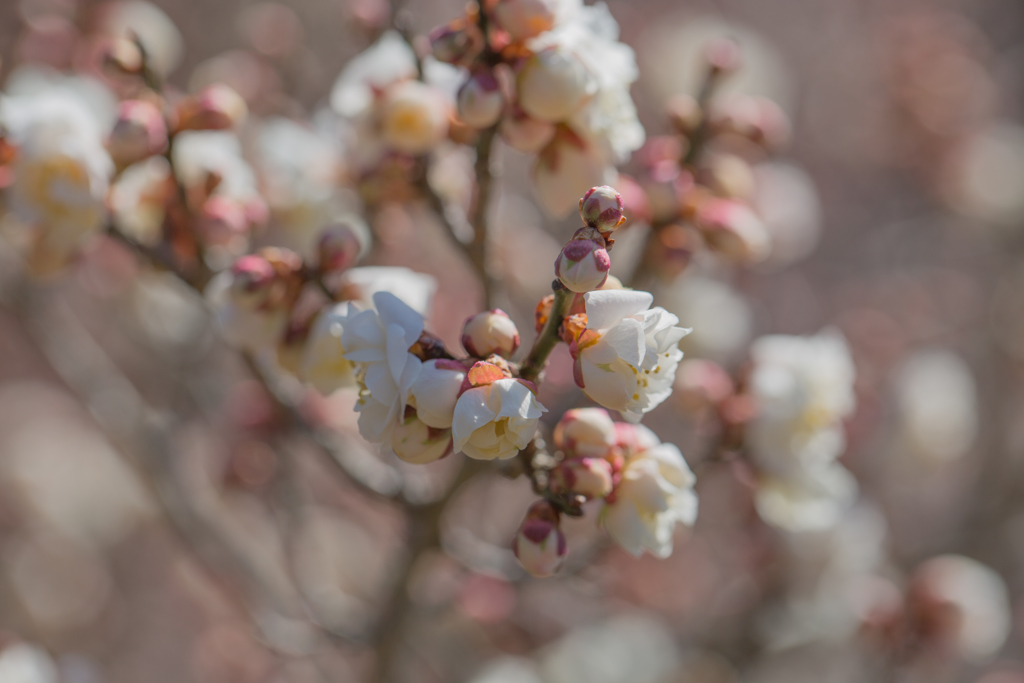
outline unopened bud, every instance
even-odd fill
[[[362,245],[356,233],[351,226],[343,222],[339,222],[329,226],[324,229],[318,242],[317,252],[319,269],[323,272],[335,272],[350,268],[357,262],[362,250]]]
[[[426,464],[438,460],[452,451],[452,429],[439,429],[428,426],[418,418],[416,410],[406,405],[406,412],[402,423],[393,430],[391,440],[391,448],[400,459],[411,464]]]
[[[530,508],[517,533],[513,543],[513,551],[523,568],[533,576],[542,578],[551,576],[557,572],[564,562],[567,552],[566,539],[559,526],[559,514],[548,501],[539,501]]]
[[[704,48],[704,57],[709,67],[713,72],[725,74],[733,73],[742,66],[742,51],[736,41],[730,38],[716,38],[706,44]]]
[[[929,649],[949,652],[975,662],[986,661],[1002,647],[1011,629],[1010,601],[1004,581],[994,570],[972,559],[957,555],[944,555],[930,559],[917,568],[910,580],[907,593],[907,606],[918,642]]]
[[[582,62],[571,51],[555,48],[547,48],[527,59],[519,73],[517,83],[519,105],[530,116],[546,121],[557,122],[567,120],[596,92],[596,85]]]
[[[524,41],[537,36],[553,27],[555,22],[555,2],[551,0],[499,0],[494,9],[494,16],[498,24],[515,40]]]
[[[703,117],[700,105],[693,96],[686,94],[680,94],[669,99],[665,106],[666,113],[670,123],[678,134],[689,136],[698,128]]]
[[[711,156],[698,172],[697,177],[702,184],[708,187],[719,197],[735,199],[748,200],[754,195],[755,183],[754,173],[749,163],[740,156],[732,154],[716,154]]]
[[[658,231],[653,247],[657,250],[657,258],[659,269],[659,274],[666,280],[672,280],[688,267],[696,253],[704,247],[704,239],[700,232],[692,226],[673,223],[664,227]]]
[[[116,74],[137,75],[142,71],[144,58],[138,44],[134,41],[125,37],[113,38],[103,51],[102,60],[104,68]]]
[[[624,212],[625,208],[622,196],[613,188],[609,186],[600,186],[589,189],[580,201],[579,211],[585,225],[598,229],[603,234],[609,233],[624,223],[626,219]]]
[[[469,126],[480,129],[487,128],[495,124],[501,116],[505,103],[505,99],[498,81],[490,71],[480,71],[471,75],[459,90],[457,100],[458,114],[460,119]]]
[[[608,495],[613,490],[613,479],[611,463],[603,458],[584,457],[571,459],[561,462],[554,470],[552,474],[554,487],[558,493],[571,493],[581,495],[590,500],[602,498]]]
[[[246,118],[248,111],[245,101],[235,90],[224,84],[218,83],[206,87],[196,94],[186,98],[177,106],[178,130],[223,130],[235,128]]]
[[[565,245],[555,261],[555,273],[563,285],[573,292],[584,293],[601,288],[607,279],[611,263],[603,238],[592,228],[597,238],[590,238],[584,232],[586,228],[578,232],[576,236]]]
[[[539,333],[545,326],[550,316],[553,309],[554,295],[547,295],[539,301],[534,313],[535,331]]]
[[[505,312],[499,309],[488,310],[469,317],[464,324],[461,340],[462,345],[470,355],[479,358],[485,358],[493,354],[505,357],[511,356],[516,350],[520,343],[520,335],[514,323]]]
[[[229,247],[240,246],[239,241],[247,237],[250,226],[244,205],[234,199],[219,195],[214,195],[204,203],[197,217],[196,229],[204,244]]]
[[[554,442],[556,447],[575,457],[605,457],[616,444],[616,432],[615,425],[606,410],[599,408],[579,408],[566,411],[554,430]]]
[[[108,142],[108,151],[117,165],[122,168],[153,155],[161,153],[166,149],[168,142],[168,131],[163,115],[159,108],[151,102],[143,100],[125,100],[118,105],[118,115]]]
[[[714,130],[719,133],[728,133],[746,138],[771,150],[785,146],[790,137],[791,127],[788,117],[778,104],[767,98],[755,96],[736,96],[727,99],[713,108],[711,114],[711,123]]]
[[[499,129],[504,141],[512,148],[525,153],[537,153],[549,144],[556,134],[556,124],[531,117],[523,112],[518,112],[503,118]]]
[[[446,25],[434,30],[430,35],[431,54],[439,61],[455,65],[464,65],[472,62],[482,49],[483,45],[482,36],[475,25],[466,26],[452,25]]]
[[[701,230],[710,248],[723,254],[736,261],[750,263],[761,261],[768,256],[771,247],[769,234],[763,222],[751,208],[741,202],[724,199],[709,199],[701,204],[697,211],[696,224]]]
[[[719,404],[734,393],[734,384],[728,372],[720,365],[711,360],[695,358],[683,360],[678,367],[674,385],[675,389],[674,396],[685,410],[696,412]]]

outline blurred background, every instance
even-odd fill
[[[681,683],[910,681],[1024,683],[1024,89],[1024,5],[1018,0],[776,0],[608,0],[641,69],[632,93],[650,140],[671,131],[663,104],[674,95],[698,91],[702,47],[711,37],[732,36],[743,49],[743,68],[724,87],[773,99],[791,120],[784,159],[758,165],[757,209],[781,230],[772,260],[738,274],[701,260],[654,285],[655,298],[696,332],[683,343],[688,357],[710,359],[735,372],[744,366],[750,341],[765,333],[812,334],[831,326],[846,335],[856,364],[857,411],[845,424],[849,443],[842,461],[860,483],[859,501],[831,530],[799,534],[782,533],[758,520],[741,466],[704,460],[708,419],[674,397],[644,422],[681,449],[699,476],[700,518],[669,559],[635,558],[601,543],[593,523],[569,520],[570,571],[552,580],[529,580],[505,550],[531,494],[524,482],[482,475],[456,497],[441,519],[446,544],[415,567],[397,658],[402,680],[492,683]],[[280,414],[237,357],[215,341],[198,296],[166,274],[146,272],[113,242],[96,245],[73,273],[25,292],[0,271],[6,295],[0,308],[0,683],[247,683],[363,680],[377,645],[361,635],[378,610],[407,533],[394,507],[339,479],[306,439],[285,443],[298,457],[281,459]],[[169,87],[187,91],[222,80],[244,95],[253,118],[309,118],[326,104],[340,70],[384,30],[390,9],[384,0],[77,2],[73,0],[10,0],[0,4],[0,79],[26,62],[88,72],[100,38],[119,22],[146,27],[165,43]],[[497,267],[511,284],[503,308],[528,332],[537,300],[549,290],[551,264],[576,221],[546,218],[530,188],[527,156],[505,149],[495,212]],[[472,270],[445,244],[435,218],[386,203],[374,213],[371,264],[408,266],[438,279],[429,326],[451,345],[463,320],[478,309]],[[351,393],[308,399],[303,409],[346,436],[346,448],[372,470],[374,458],[355,430]],[[464,11],[459,1],[408,0],[401,14],[413,34],[424,36]],[[557,413],[578,401],[564,347],[553,357],[543,401]],[[451,472],[445,462],[406,472],[406,497],[428,500]],[[644,226],[626,227],[613,254],[613,273],[638,261]],[[641,151],[623,169],[638,176],[646,158]]]

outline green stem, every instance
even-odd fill
[[[549,318],[534,343],[527,358],[523,363],[519,374],[520,378],[534,383],[541,373],[550,354],[560,340],[559,329],[575,295],[556,280],[556,286],[554,290],[554,300]]]

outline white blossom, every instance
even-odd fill
[[[299,368],[299,379],[309,383],[322,394],[328,395],[341,388],[356,385],[354,363],[346,358],[341,339],[347,320],[359,311],[352,303],[344,302],[323,309],[315,320],[303,348]]]
[[[84,79],[53,82],[24,73],[15,95],[0,100],[0,121],[18,151],[12,166],[13,179],[6,192],[11,209],[23,222],[42,228],[48,248],[62,254],[67,254],[78,246],[83,238],[99,229],[106,216],[105,199],[113,164],[102,142],[110,121],[101,119],[99,111],[86,93],[88,87]]]
[[[455,361],[440,359],[433,359],[424,362],[417,378],[410,390],[413,399],[412,404],[416,409],[419,419],[427,426],[440,429],[452,427],[455,408],[466,372],[465,368]]]
[[[524,384],[514,379],[500,379],[490,384],[469,389],[460,396],[455,407],[452,426],[455,450],[475,459],[486,460],[511,458],[527,445],[535,434],[539,418],[546,410],[537,400],[532,391]]]
[[[356,409],[360,414],[358,421],[360,432],[369,442],[381,443],[389,440],[393,429],[402,422],[412,386],[419,374],[421,361],[408,350],[417,342],[424,329],[423,317],[389,292],[378,292],[372,297],[376,310],[366,310],[347,319],[341,338],[347,359],[360,364],[359,378],[360,396]]]
[[[754,366],[750,379],[750,390],[757,403],[759,413],[748,429],[747,440],[758,467],[777,475],[784,475],[807,466],[827,464],[841,455],[846,446],[842,420],[853,412],[854,404],[854,366],[846,342],[838,332],[826,331],[811,337],[776,335],[762,337],[754,342],[750,352]]]
[[[677,326],[678,318],[659,307],[649,308],[654,299],[650,293],[629,290],[599,290],[585,294],[587,329],[575,345],[575,377],[586,395],[604,407],[619,411],[626,420],[635,422],[666,399],[671,393],[676,369],[683,354],[677,344],[690,330]]]
[[[696,519],[698,507],[697,496],[693,489],[696,480],[678,448],[672,444],[664,443],[655,446],[628,461],[622,473],[622,479],[616,487],[601,514],[601,523],[615,541],[634,556],[639,556],[646,551],[660,558],[668,557],[672,552],[675,527],[680,523],[691,527]]]

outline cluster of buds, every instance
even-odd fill
[[[590,501],[603,501],[599,522],[617,543],[635,556],[647,551],[662,558],[671,553],[676,524],[692,525],[696,517],[697,500],[692,488],[695,480],[678,449],[670,444],[664,444],[646,428],[612,421],[608,413],[600,408],[581,408],[567,411],[555,428],[554,439],[556,464],[548,471],[542,491],[545,497],[531,507],[514,541],[513,548],[523,568],[533,576],[550,576],[561,566],[567,551],[564,538],[559,527],[560,514],[583,515],[581,506]]]
[[[180,131],[189,130],[226,130],[239,128],[249,112],[245,100],[234,90],[226,85],[217,82],[181,100],[175,108],[176,129]]]
[[[603,32],[594,32],[594,25],[613,25],[614,20],[603,6],[570,7],[554,0],[500,0],[490,3],[471,3],[465,15],[434,31],[430,39],[435,59],[466,68],[469,73],[457,96],[457,119],[472,131],[495,128],[508,145],[524,153],[537,155],[533,174],[541,200],[549,211],[559,215],[568,213],[579,194],[593,183],[613,174],[614,163],[622,161],[643,142],[643,130],[636,118],[628,88],[636,76],[632,51]],[[601,122],[616,117],[615,131]],[[602,52],[609,54],[615,68],[604,63]],[[615,113],[602,109],[615,103]]]
[[[564,286],[575,293],[583,293],[603,288],[607,280],[611,264],[608,251],[613,245],[612,232],[625,222],[624,203],[620,194],[608,186],[592,187],[580,201],[579,210],[585,225],[577,231],[561,251],[555,261],[555,273]]]
[[[705,248],[736,264],[753,264],[772,257],[774,227],[759,205],[759,179],[756,168],[787,142],[789,125],[785,114],[774,102],[760,97],[740,95],[716,96],[717,86],[740,66],[739,48],[729,40],[710,42],[705,51],[707,75],[700,99],[687,95],[676,96],[666,107],[673,134],[650,139],[640,153],[641,169],[638,178],[643,191],[640,203],[653,229],[646,258],[661,278],[670,279],[686,268],[695,252]],[[787,249],[785,245],[779,251],[781,259]]]
[[[882,649],[908,659],[917,657],[946,663],[959,662],[978,664],[988,661],[1003,646],[1011,629],[1010,602],[1005,582],[995,571],[975,560],[961,555],[941,555],[927,560],[916,567],[902,588],[890,579],[875,575],[864,580],[851,595],[863,635]]]

